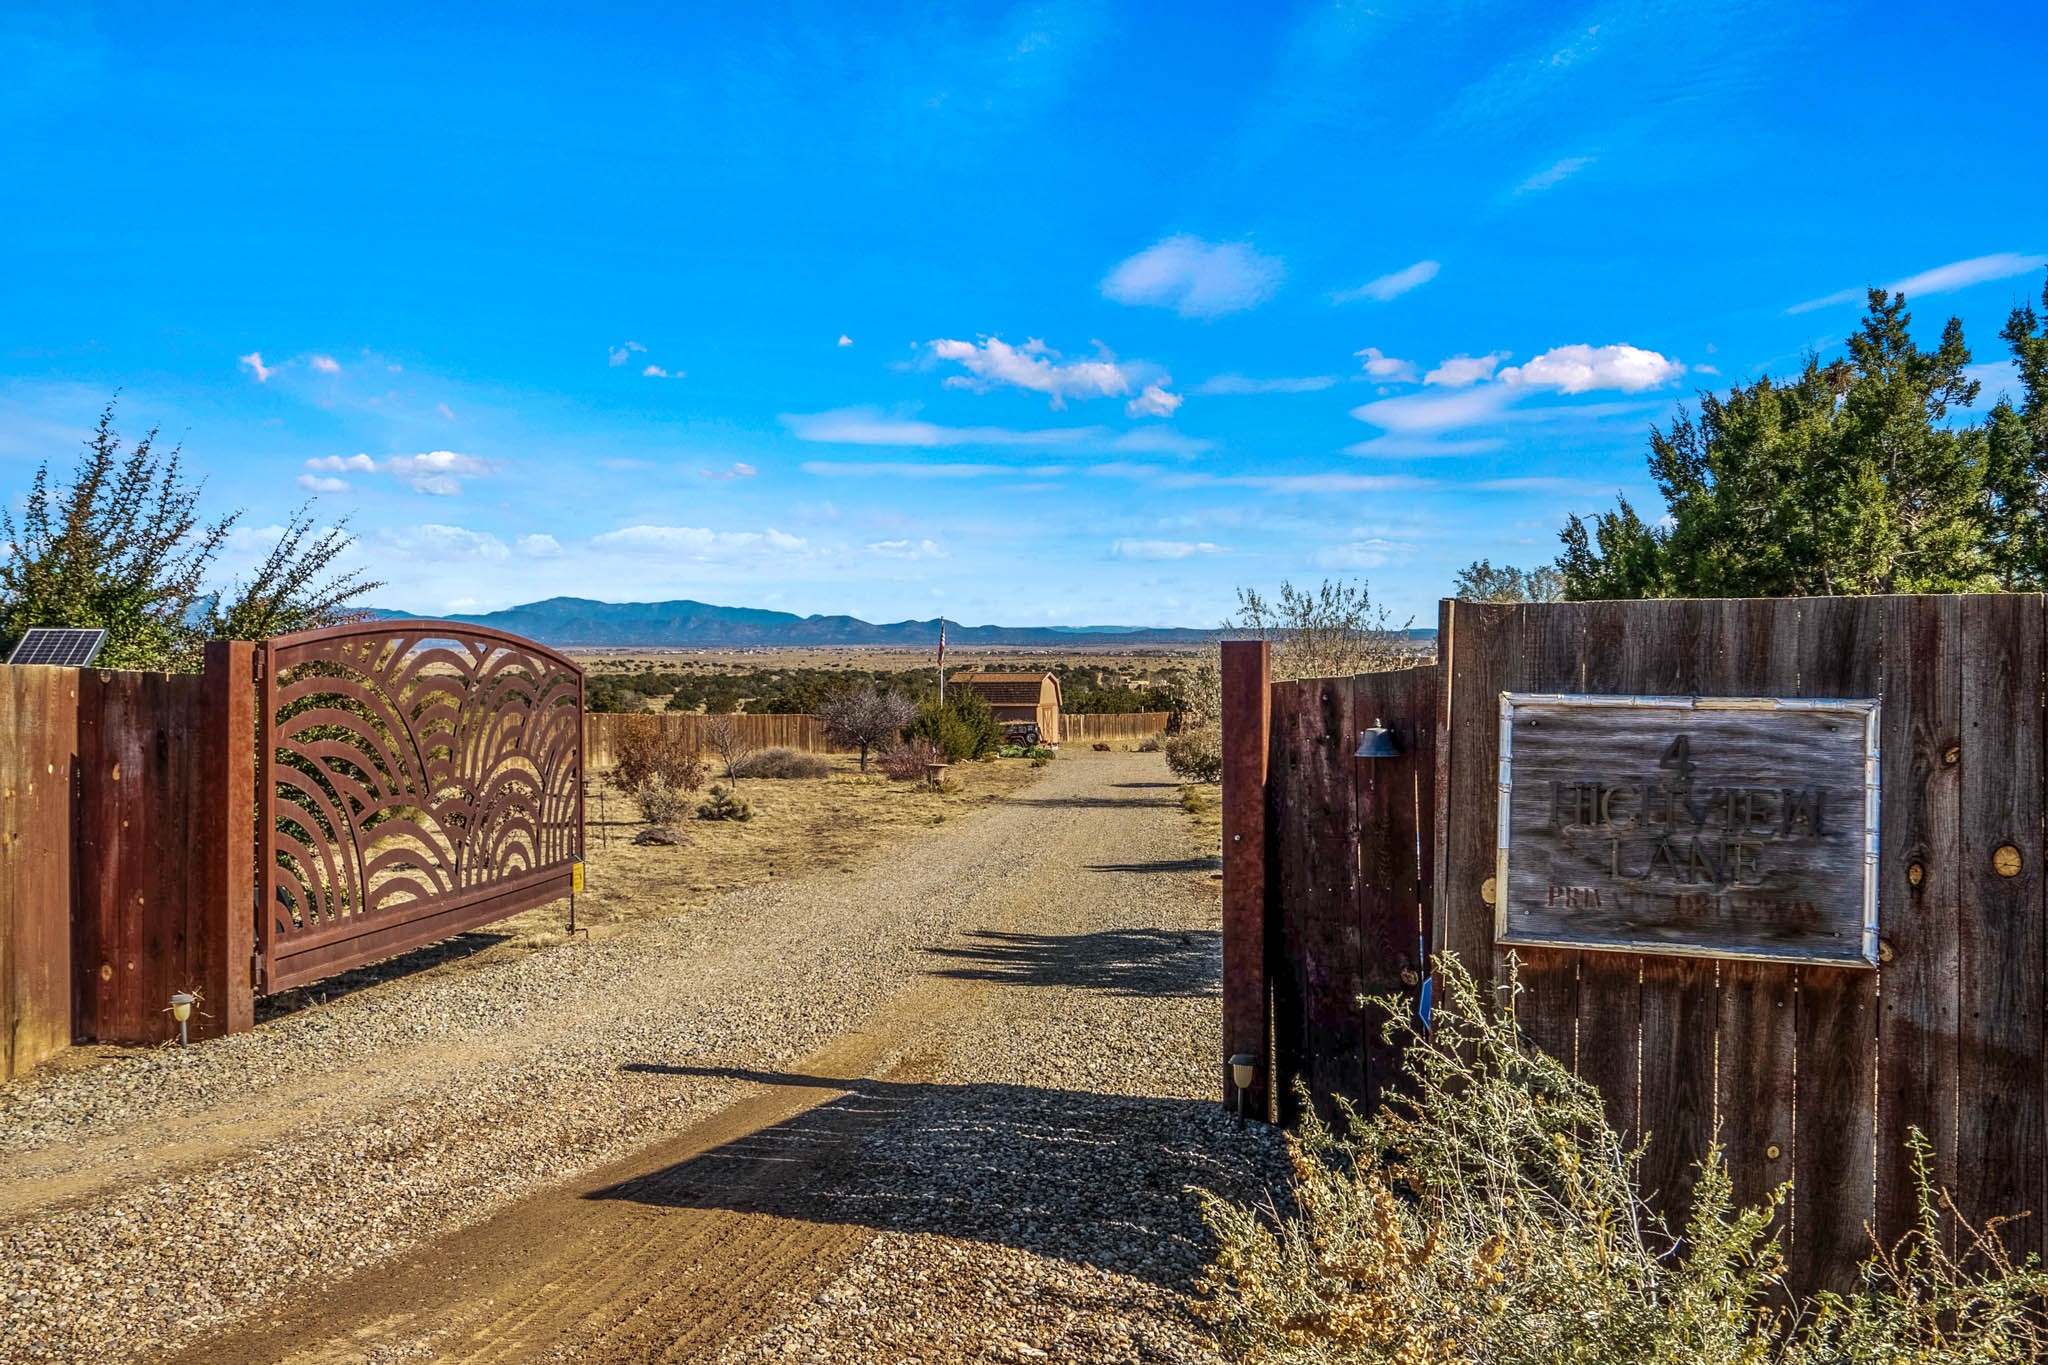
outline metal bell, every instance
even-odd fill
[[[1361,740],[1354,757],[1362,759],[1372,759],[1398,756],[1402,752],[1394,733],[1384,726],[1380,718],[1376,718],[1374,726],[1361,732]]]

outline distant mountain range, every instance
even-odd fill
[[[611,603],[579,598],[559,597],[494,612],[441,617],[502,630],[558,647],[644,647],[935,646],[939,636],[938,619],[877,624],[846,615],[803,616],[771,610],[725,607],[687,600],[652,603]],[[1198,644],[1217,632],[1197,629],[1114,626],[1050,627],[966,626],[948,619],[945,634],[950,645],[1034,647]],[[414,613],[378,609],[371,614],[384,619],[410,618]]]

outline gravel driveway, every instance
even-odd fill
[[[1205,1250],[1190,1185],[1252,1195],[1275,1179],[1273,1143],[1217,1110],[1217,895],[1157,755],[1069,754],[1017,799],[888,850],[865,867],[733,893],[702,913],[456,975],[396,982],[270,1022],[252,1034],[0,1088],[0,1359],[106,1360],[189,1353],[192,1360],[1206,1360],[1185,1296]]]

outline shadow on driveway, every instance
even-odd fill
[[[959,945],[930,950],[949,964],[935,969],[939,976],[1017,986],[1085,988],[1112,994],[1157,997],[1195,997],[1216,993],[1221,979],[1220,934],[1215,931],[1136,928],[1067,935],[1049,935],[982,930],[966,934]]]

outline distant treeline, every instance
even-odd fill
[[[758,714],[815,712],[826,697],[845,690],[872,685],[922,702],[937,695],[937,676],[931,667],[898,669],[792,668],[728,672],[696,667],[662,668],[650,662],[630,671],[592,673],[586,685],[589,710],[603,712],[661,709],[665,697],[667,710],[721,714],[743,711]],[[1122,670],[1101,665],[1055,663],[1049,668],[1060,680],[1065,711],[1080,714],[1116,714],[1182,710],[1192,680],[1192,665],[1173,664],[1160,668]],[[1007,666],[976,663],[964,666],[1001,669]]]

